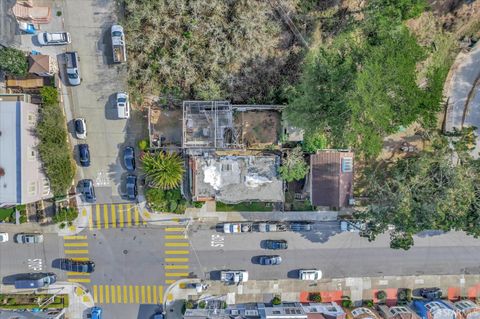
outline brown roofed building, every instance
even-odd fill
[[[322,150],[310,156],[310,199],[313,206],[327,206],[340,208],[348,206],[350,201],[353,197],[353,161],[354,153],[350,151],[334,150]]]
[[[389,307],[385,305],[380,305],[378,308],[380,314],[381,314],[383,318],[388,319],[420,319],[420,318],[412,309],[407,306],[397,306]]]
[[[45,76],[52,76],[55,72],[56,70],[55,65],[55,61],[48,55],[30,55],[29,58],[29,68],[28,72],[32,74],[36,74],[36,75],[44,77]]]

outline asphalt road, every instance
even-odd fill
[[[146,122],[141,112],[131,111],[130,120],[118,119],[115,104],[115,93],[126,90],[126,64],[113,64],[110,34],[110,28],[117,20],[115,16],[115,1],[81,0],[66,0],[64,10],[65,30],[70,32],[72,40],[69,49],[78,51],[80,58],[80,70],[82,81],[81,85],[69,88],[71,112],[74,118],[81,117],[85,118],[87,123],[87,137],[85,141],[77,140],[76,143],[85,143],[89,144],[91,159],[91,167],[83,168],[79,166],[77,179],[89,178],[94,181],[97,199],[97,203],[117,203],[124,202],[126,172],[122,165],[123,150],[125,146],[136,146],[138,141],[145,132]],[[78,164],[78,148],[74,147],[75,157]],[[70,129],[73,134],[72,123],[69,123]]]
[[[359,237],[357,233],[338,233],[338,222],[318,224],[313,231],[304,233],[297,232],[269,233],[224,234],[211,227],[203,225],[193,225],[189,233],[192,254],[196,259],[196,263],[192,266],[200,277],[218,279],[218,271],[224,269],[243,269],[249,271],[250,279],[272,279],[297,278],[299,269],[321,269],[325,278],[356,277],[391,275],[441,274],[480,273],[480,241],[462,233],[454,232],[443,234],[436,232],[425,233],[415,238],[415,246],[408,251],[393,250],[389,248],[389,236],[385,235],[370,243],[364,238]],[[289,249],[275,251],[262,249],[260,243],[267,239],[286,239],[289,244]],[[255,255],[280,255],[284,261],[279,266],[263,266],[256,264]]]

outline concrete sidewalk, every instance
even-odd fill
[[[88,309],[94,306],[93,298],[90,292],[81,285],[77,283],[61,282],[57,282],[56,284],[52,285],[45,289],[39,289],[35,291],[36,293],[59,294],[69,294],[69,305],[66,311],[66,318],[84,318],[87,310]],[[13,285],[0,285],[0,292],[4,294],[9,293],[30,293],[31,290],[20,289],[22,290],[15,289]]]
[[[352,301],[359,303],[363,300],[371,300],[376,301],[376,293],[381,290],[386,291],[388,300],[396,300],[397,291],[402,288],[417,289],[423,287],[440,287],[443,291],[443,295],[450,299],[456,299],[460,297],[476,298],[480,296],[480,275],[462,275],[434,276],[426,275],[422,276],[369,277],[347,278],[315,281],[302,281],[294,279],[265,281],[251,281],[238,285],[225,285],[218,281],[202,281],[209,286],[206,291],[199,293],[194,289],[185,289],[185,283],[201,283],[199,279],[186,279],[178,281],[167,289],[165,295],[165,305],[166,313],[169,318],[177,318],[179,306],[178,300],[185,299],[201,300],[215,298],[223,299],[229,304],[255,302],[270,302],[275,295],[280,295],[282,300],[294,302],[307,301],[309,292],[320,292],[324,302],[341,300],[343,296],[349,296]]]

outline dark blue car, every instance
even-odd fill
[[[265,248],[268,249],[274,250],[283,249],[287,249],[288,247],[287,241],[283,240],[266,240],[265,243]]]
[[[128,175],[126,179],[126,190],[128,199],[133,200],[135,200],[137,196],[137,177],[134,175]]]
[[[277,255],[273,255],[271,256],[260,256],[259,259],[259,264],[262,265],[277,265],[281,264],[282,260],[283,259],[279,256]]]
[[[124,156],[123,156],[125,168],[128,170],[126,171],[134,171],[135,169],[135,155],[134,148],[132,147],[126,147],[124,151]]]
[[[94,182],[90,179],[85,179],[80,181],[80,186],[82,193],[84,196],[86,201],[89,202],[95,202],[96,199],[95,194],[93,183]]]
[[[86,167],[90,166],[90,156],[88,144],[79,144],[79,157],[81,166]]]

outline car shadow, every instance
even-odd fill
[[[287,272],[287,278],[292,279],[298,279],[299,277],[299,273],[301,269],[293,269],[295,270],[291,270]]]
[[[208,279],[213,280],[220,280],[221,278],[221,270],[214,270],[209,272],[210,278]]]
[[[15,281],[17,280],[25,277],[25,274],[12,274],[14,275],[9,275],[2,278],[2,284],[7,285],[14,285]]]
[[[116,107],[116,92],[109,95],[105,105],[104,114],[106,119],[109,120],[124,120],[118,118],[118,113]]]

